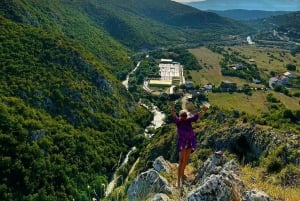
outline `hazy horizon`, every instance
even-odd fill
[[[198,0],[172,0],[174,1],[192,6],[197,8],[201,10],[230,10],[235,9],[254,10],[275,11],[300,11],[300,0],[254,0],[250,1],[242,0],[244,1],[238,0],[202,0],[204,1]]]

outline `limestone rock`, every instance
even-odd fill
[[[204,184],[193,191],[188,195],[188,201],[204,201],[208,200],[221,201],[230,200],[232,192],[231,187],[229,186],[224,182],[224,178],[221,177],[223,176],[217,175],[212,175],[207,179],[205,180]]]
[[[159,194],[155,194],[152,200],[153,201],[172,201],[166,194],[158,193]]]
[[[192,201],[229,201],[233,200],[246,201],[275,201],[263,192],[255,190],[248,191],[248,190],[239,176],[240,170],[239,165],[233,160],[228,160],[225,155],[216,153],[213,156],[206,160],[202,167],[193,176],[193,180],[184,180],[180,189],[180,190],[171,187],[166,179],[159,174],[160,172],[169,174],[169,179],[174,179],[170,181],[175,188],[176,182],[176,176],[172,175],[176,173],[171,163],[163,159],[163,157],[159,157],[154,161],[153,166],[154,168],[140,174],[132,183],[129,187],[127,192],[129,201],[185,201],[183,200]]]
[[[162,172],[166,172],[169,173],[170,171],[170,166],[169,162],[168,162],[161,156],[157,158],[156,158],[154,162],[153,163],[153,168],[160,173]]]
[[[239,170],[238,164],[233,160],[227,161],[226,156],[214,155],[213,157],[208,159],[204,164],[202,168],[199,169],[198,174],[196,178],[195,183],[198,187],[189,193],[188,197],[188,201],[204,201],[208,200],[223,201],[227,201],[232,200],[233,197],[239,197],[240,191],[244,186],[243,182],[239,178],[236,174]]]
[[[268,196],[268,195],[261,191],[253,190],[251,191],[246,191],[244,192],[243,201],[273,201],[273,199]]]
[[[226,163],[227,159],[225,156],[219,156],[215,155],[212,157],[207,159],[204,164],[202,168],[199,169],[195,180],[194,183],[200,184],[199,183],[203,182],[204,179],[208,176],[212,174],[217,174],[222,170],[222,166]]]
[[[127,192],[129,199],[129,201],[134,201],[143,200],[143,198],[146,198],[154,194],[161,193],[167,194],[171,194],[172,190],[168,183],[166,179],[161,176],[158,172],[152,169],[138,175],[138,176],[129,187]]]

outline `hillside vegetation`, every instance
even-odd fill
[[[44,30],[48,30],[52,33],[61,33],[67,37],[77,41],[85,50],[90,52],[106,66],[104,67],[120,79],[132,67],[131,62],[128,57],[128,51],[126,48],[116,41],[103,30],[96,27],[94,22],[89,18],[85,12],[80,10],[89,6],[89,3],[80,1],[65,1],[55,0],[50,3],[47,1],[37,1],[31,0],[27,1],[17,0],[12,1],[8,0],[0,1],[0,14],[9,19],[18,23],[25,24],[31,26],[37,27]]]
[[[299,12],[295,12],[288,14],[280,16],[274,16],[267,19],[266,19],[265,23],[272,23],[276,25],[277,30],[283,32],[287,33],[287,36],[293,39],[298,39],[299,41],[300,35],[300,10]]]
[[[270,17],[273,16],[281,15],[289,13],[288,11],[272,11],[254,10],[235,9],[231,10],[208,10],[221,16],[226,17],[237,20],[244,20],[242,21],[259,19]]]
[[[265,40],[272,39],[276,41],[281,41],[277,38],[279,37],[274,36],[273,30],[275,30],[280,34],[281,38],[281,40],[288,41],[292,41],[299,42],[300,34],[299,36],[300,30],[300,11],[297,11],[282,15],[274,16],[262,19],[250,21],[247,22],[248,25],[256,28],[259,32],[260,33],[256,35],[257,39],[261,39]]]
[[[120,83],[142,57],[135,51],[159,49],[158,55],[175,59],[185,65],[193,80],[201,70],[207,70],[207,65],[200,62],[184,48],[210,42],[215,43],[229,42],[223,38],[237,39],[236,33],[245,34],[252,29],[243,24],[167,0],[102,0],[51,0],[0,0],[0,149],[1,153],[0,170],[0,200],[10,201],[15,200],[25,201],[90,200],[94,197],[102,198],[105,188],[128,151],[134,146],[138,148],[133,157],[142,156],[142,163],[137,164],[138,171],[150,164],[147,159],[160,152],[152,152],[152,146],[159,145],[154,150],[165,151],[166,147],[173,148],[175,144],[170,144],[169,136],[174,137],[174,127],[168,125],[156,131],[159,135],[152,140],[145,140],[144,129],[151,121],[154,116],[136,102],[141,98],[151,100],[164,111],[168,111],[168,96],[151,97],[136,86],[130,86],[129,91]],[[265,126],[274,125],[278,127],[291,125],[294,112],[285,109],[275,113],[270,120],[264,117],[257,120],[242,113],[240,121],[258,122]],[[275,161],[279,167],[276,171],[285,170],[284,166],[292,164],[299,155],[291,139],[292,151],[280,150],[280,154],[293,153],[292,157],[286,158],[285,162]],[[141,83],[150,70],[157,77],[156,68],[147,68],[157,61],[150,58],[140,65],[144,68],[137,72],[140,79],[132,80]],[[215,53],[205,59],[218,58],[212,63],[207,64],[215,70],[214,65],[228,57]],[[126,167],[118,172],[124,181],[128,173],[127,169],[134,163],[135,158],[131,158]],[[247,154],[247,161],[258,162],[258,156],[253,158],[251,154],[238,151],[232,154]],[[174,160],[176,156],[172,148],[164,152],[168,157]],[[274,112],[280,107],[280,103],[270,104]],[[220,111],[216,106],[212,111],[212,119]],[[219,136],[219,132],[211,132],[206,127],[208,135]],[[277,123],[276,118],[285,115],[285,119]],[[229,122],[230,126],[236,121],[227,114],[230,118]],[[170,135],[161,139],[157,139],[161,134]],[[214,149],[213,144],[209,144],[205,149]],[[164,52],[172,45],[172,52]],[[199,124],[196,132],[202,132]],[[268,97],[273,100],[281,96]],[[177,95],[169,99],[174,101]],[[211,120],[212,129],[215,122]],[[231,50],[223,49],[231,54]],[[171,118],[167,116],[167,124]],[[165,146],[161,147],[157,140]],[[243,83],[244,79],[237,78]]]
[[[119,0],[107,1],[96,1],[92,0],[84,1],[71,1],[55,0],[50,3],[45,3],[48,1],[35,1],[31,0],[27,1],[17,0],[11,1],[5,0],[0,2],[0,12],[6,17],[15,21],[45,28],[55,28],[80,41],[83,46],[87,47],[98,56],[103,58],[104,56],[118,54],[112,50],[120,49],[110,38],[107,34],[129,47],[136,50],[147,49],[157,47],[184,44],[198,44],[204,41],[220,40],[221,35],[235,34],[237,31],[241,34],[250,31],[248,27],[232,20],[226,19],[212,13],[205,12],[168,0],[157,0],[153,1],[147,0],[137,0],[123,1]],[[107,45],[100,44],[104,39]],[[123,60],[121,66],[126,66]],[[112,59],[121,59],[117,57]]]
[[[21,25],[0,17],[1,58],[0,91],[0,148],[2,156],[0,166],[1,172],[0,187],[1,200],[88,200],[89,190],[85,187],[89,185],[92,187],[107,183],[114,167],[121,155],[126,152],[136,143],[135,138],[142,132],[141,128],[149,123],[151,116],[145,110],[136,105],[131,97],[117,79],[106,70],[103,63],[77,43],[56,32],[46,31],[26,25]],[[99,194],[101,189],[97,189]]]

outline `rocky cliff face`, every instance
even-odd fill
[[[270,201],[274,200],[263,192],[247,188],[239,176],[240,171],[239,166],[234,160],[228,160],[225,155],[214,154],[206,161],[201,168],[190,173],[187,172],[187,177],[184,181],[182,187],[179,189],[176,188],[176,175],[177,164],[172,164],[165,160],[161,156],[156,159],[153,164],[153,168],[137,176],[128,189],[127,194],[130,201],[177,201],[187,200],[190,201]]]

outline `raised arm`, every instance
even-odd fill
[[[175,111],[174,107],[174,103],[171,103],[170,106],[170,113],[173,118],[177,117]]]
[[[202,104],[201,109],[198,113],[200,118],[202,115],[203,115],[208,108],[206,105],[203,105]]]

